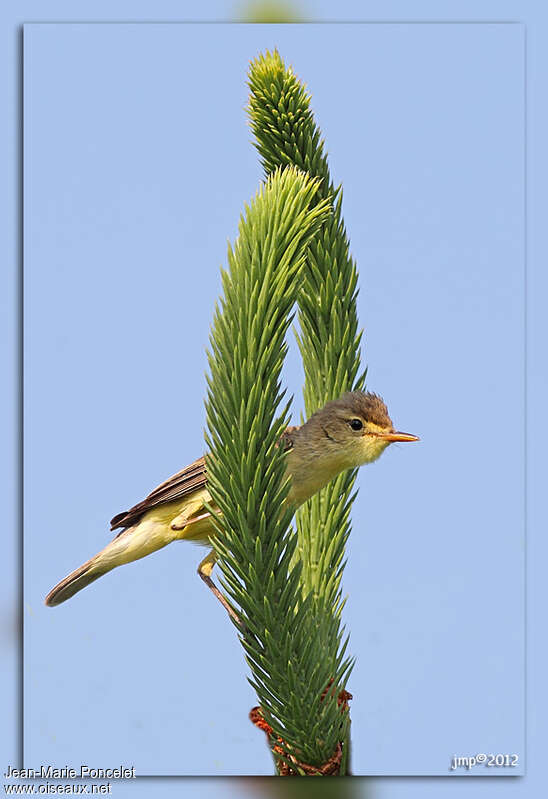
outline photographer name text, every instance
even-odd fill
[[[17,769],[10,766],[4,774],[4,778],[19,779],[130,779],[136,778],[135,767],[125,767],[121,765],[116,768],[92,768],[86,765],[82,765],[79,769],[68,767],[58,768],[42,765],[39,769],[29,768],[25,768]]]

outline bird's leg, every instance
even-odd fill
[[[197,570],[200,577],[214,594],[237,624],[241,627],[242,625],[240,619],[221,592],[214,583],[210,576],[216,561],[216,555],[214,550],[213,549],[200,563]]]

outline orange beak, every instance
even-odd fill
[[[391,442],[411,442],[420,440],[418,436],[401,432],[397,432],[384,433],[378,434],[378,437],[384,440]]]

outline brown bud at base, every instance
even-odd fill
[[[280,776],[296,776],[303,773],[307,776],[335,776],[339,774],[342,757],[342,742],[338,742],[335,751],[327,761],[320,766],[314,766],[298,760],[289,750],[282,738],[278,736],[274,737],[272,727],[265,721],[261,706],[256,706],[249,712],[249,717],[252,723],[260,729],[264,731],[267,736],[269,745],[275,756],[283,756],[275,758],[277,769]],[[343,713],[348,711],[348,702],[353,696],[345,690],[341,690],[337,697],[337,703]],[[335,689],[331,688],[334,680],[330,680],[322,694],[322,701],[330,690],[333,697]]]

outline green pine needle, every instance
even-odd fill
[[[284,454],[276,443],[289,421],[287,404],[283,404],[280,376],[286,350],[285,337],[291,323],[292,311],[303,285],[303,271],[308,246],[332,210],[328,198],[319,199],[320,182],[293,168],[274,171],[241,218],[237,242],[228,252],[229,270],[223,272],[223,296],[216,310],[210,340],[206,439],[210,453],[207,460],[209,490],[222,515],[215,517],[215,548],[220,558],[221,582],[243,625],[240,632],[253,684],[267,723],[301,762],[322,765],[345,733],[347,714],[342,713],[333,697],[320,698],[331,678],[342,679],[346,668],[337,655],[329,659],[321,646],[326,634],[320,627],[324,622],[313,615],[311,599],[302,596],[299,567],[293,568],[297,539],[290,529],[292,511],[283,504],[288,492]]]
[[[310,107],[310,94],[275,49],[258,57],[251,65],[249,73],[250,96],[248,110],[251,126],[266,175],[288,165],[294,165],[321,181],[314,203],[330,195],[335,199],[333,211],[309,246],[298,300],[300,331],[297,336],[305,374],[304,398],[307,416],[345,391],[365,388],[366,371],[360,372],[360,341],[356,304],[357,290],[357,269],[349,251],[349,244],[342,216],[342,187],[333,187],[322,137]],[[298,544],[294,562],[300,573],[303,595],[312,596],[318,636],[330,660],[338,662],[338,671],[332,675],[338,688],[343,689],[353,662],[343,659],[340,652],[343,635],[341,613],[344,602],[341,593],[341,581],[345,563],[345,545],[350,532],[350,511],[356,474],[355,470],[342,474],[305,504],[297,513]]]

